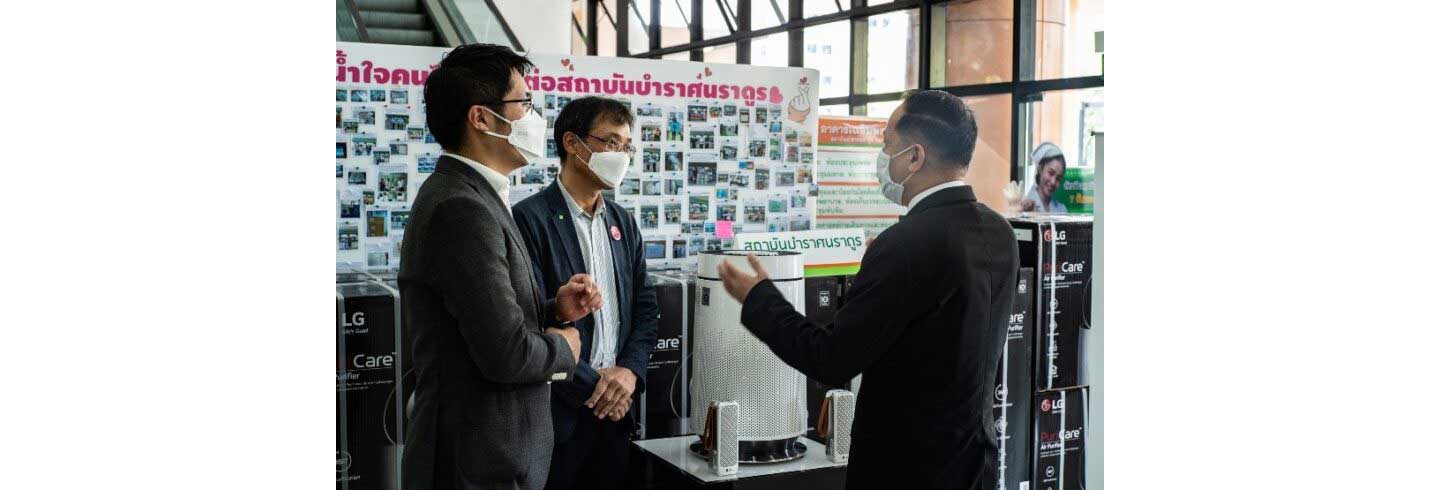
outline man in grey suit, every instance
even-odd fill
[[[506,47],[479,44],[459,47],[449,53],[429,76],[424,93],[428,126],[446,152],[416,195],[403,244],[399,282],[408,334],[407,345],[417,375],[413,410],[409,416],[401,474],[406,489],[541,489],[546,482],[553,440],[550,382],[567,380],[574,372],[580,348],[579,335],[570,323],[602,307],[601,293],[588,275],[576,274],[558,288],[554,300],[544,300],[508,206],[509,174],[543,153],[545,122],[532,109],[522,76],[531,63]]]

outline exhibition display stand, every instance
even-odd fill
[[[719,476],[709,468],[707,461],[691,452],[690,446],[700,439],[696,435],[674,437],[633,442],[639,461],[636,477],[644,480],[644,485],[639,487],[651,490],[686,489],[690,488],[759,490],[764,489],[844,489],[846,463],[833,463],[825,456],[825,445],[805,437],[798,440],[807,447],[802,457],[785,462],[765,464],[742,464],[735,475]]]

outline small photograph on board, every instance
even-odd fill
[[[642,152],[642,156],[643,172],[658,172],[660,169],[661,149],[652,147],[650,148],[644,148]]]
[[[379,189],[379,197],[382,202],[406,202],[408,199],[408,173],[402,169],[398,171],[385,171],[380,174]]]
[[[796,182],[799,184],[807,184],[812,182],[813,178],[812,167],[808,166],[801,166],[796,173]]]
[[[710,196],[707,194],[705,195],[691,195],[688,199],[688,221],[696,222],[699,221],[705,221],[709,219]]]
[[[782,125],[781,121],[775,120],[770,123],[769,129],[771,133],[779,134],[782,130]]]
[[[407,130],[409,123],[409,114],[387,114],[385,120],[385,130]]]
[[[748,156],[754,158],[762,158],[766,157],[766,140],[751,140],[749,143],[749,147]]]
[[[784,213],[788,212],[788,202],[786,198],[782,197],[770,197],[768,204],[768,211],[771,213]]]
[[[344,133],[351,134],[358,133],[359,127],[359,122],[356,120],[347,120],[342,122],[341,126]]]
[[[737,158],[738,151],[736,146],[732,145],[723,145],[720,150],[720,158],[723,160],[733,160]]]
[[[371,89],[369,95],[370,101],[375,102],[384,102],[386,99],[386,94],[385,90],[379,89]]]
[[[713,106],[709,108],[709,116],[712,118],[717,118],[721,117],[722,111],[719,106]]]
[[[782,117],[781,114],[781,109],[778,107],[771,107],[769,111],[770,120],[775,121],[780,121]]]
[[[814,153],[810,151],[801,150],[801,164],[812,164],[814,160]]]
[[[807,196],[802,194],[797,195],[792,195],[790,200],[790,204],[791,208],[804,208],[807,203]]]
[[[719,126],[720,136],[725,137],[733,137],[738,136],[738,124],[732,123],[722,124]]]
[[[545,180],[545,173],[543,169],[535,165],[531,165],[526,167],[521,175],[521,184],[544,184]]]
[[[749,187],[750,181],[750,175],[742,173],[740,174],[736,174],[732,176],[731,183],[733,187],[745,188]]]
[[[714,149],[714,130],[692,130],[690,134],[691,149]]]
[[[640,207],[640,225],[641,229],[654,229],[658,228],[659,218],[659,209],[657,205],[651,204],[642,204]]]
[[[424,127],[416,127],[412,126],[412,127],[407,128],[407,139],[414,141],[419,141],[423,140],[425,133]]]
[[[681,203],[664,203],[663,208],[664,224],[668,225],[679,224],[681,223]]]
[[[345,102],[347,99],[347,91],[343,89],[336,89],[336,102]]]
[[[792,145],[786,147],[785,155],[785,162],[790,163],[798,163],[799,157],[799,147]]]
[[[551,139],[546,139],[546,158],[558,158],[558,153],[557,146],[555,140]]]
[[[375,136],[371,135],[356,135],[352,137],[353,155],[358,156],[364,156],[371,155],[374,146],[376,142]]]
[[[755,169],[755,190],[765,190],[769,188],[769,182],[770,178],[768,169]]]
[[[642,182],[642,194],[648,196],[658,196],[662,194],[662,182],[658,180],[647,180]]]
[[[721,204],[716,206],[717,212],[717,221],[736,221],[736,204]]]
[[[362,125],[375,125],[375,110],[371,108],[361,108],[356,110],[356,117]]]
[[[336,178],[341,178],[344,176],[343,171],[343,165],[337,162],[336,167]]]
[[[387,164],[390,159],[390,153],[388,149],[383,150],[376,150],[371,153],[374,157],[374,163],[379,164]]]
[[[556,111],[563,110],[563,109],[572,99],[571,97],[557,96],[555,106]]]
[[[744,208],[745,216],[745,224],[761,224],[765,222],[766,216],[766,210],[764,205],[745,204]]]
[[[722,202],[730,200],[730,193],[731,189],[723,187],[715,188],[715,197],[717,201]]]
[[[408,223],[408,218],[411,212],[407,209],[398,209],[394,210],[391,210],[390,227],[392,233],[402,233]]]
[[[337,230],[338,250],[354,250],[358,249],[359,238],[358,227],[355,223],[344,223],[339,225]]]
[[[371,190],[364,190],[362,194],[362,203],[367,206],[374,205],[375,203],[375,191]]]
[[[680,193],[683,188],[684,181],[681,179],[665,179],[664,184],[664,195],[676,195]]]
[[[696,162],[692,161],[689,166],[688,173],[688,185],[695,186],[711,186],[715,185],[716,179],[716,162]]]
[[[644,258],[647,260],[666,260],[666,241],[662,239],[656,240],[644,240]]]
[[[729,186],[733,174],[728,172],[720,172],[717,176],[717,186]]]
[[[544,97],[544,109],[551,110],[555,109],[556,99],[555,95],[551,94],[546,94]]]
[[[361,204],[359,196],[356,197],[342,198],[339,203],[339,214],[341,219],[357,219],[361,217]]]
[[[434,155],[426,154],[417,157],[417,163],[418,173],[433,173],[436,165],[438,161],[438,157]]]
[[[657,124],[647,124],[642,126],[641,131],[641,142],[657,142],[661,141],[661,127]]]
[[[661,107],[652,105],[645,105],[647,106],[642,106],[637,109],[637,115],[640,117],[663,117],[663,110]]]
[[[756,108],[755,114],[755,118],[754,122],[757,124],[762,124],[767,123],[768,119],[766,110],[762,108]]]
[[[639,195],[641,189],[640,180],[637,178],[624,178],[619,187],[619,195]]]
[[[787,187],[795,185],[795,173],[791,171],[782,171],[776,173],[776,187]]]
[[[364,90],[352,90],[350,94],[350,102],[369,102],[368,91]]]
[[[705,251],[720,251],[722,248],[722,243],[720,239],[716,238],[706,238],[705,241]]]
[[[387,236],[388,214],[388,210],[382,209],[377,210],[369,210],[367,213],[367,236],[372,237],[382,237]]]
[[[690,105],[687,107],[688,111],[688,116],[687,120],[691,122],[704,122],[708,120],[708,107],[701,105]]]
[[[348,153],[347,148],[348,145],[344,142],[335,142],[336,147],[335,150],[337,159],[342,159],[347,158]]]
[[[666,141],[677,142],[684,142],[684,137],[683,131],[684,127],[682,120],[683,114],[679,112],[674,112],[669,114],[666,126],[667,132]]]
[[[748,124],[750,121],[750,108],[739,108],[739,122],[743,124]]]
[[[392,155],[408,155],[408,143],[390,143],[390,151]]]
[[[782,149],[779,138],[770,138],[768,143],[769,155],[769,159],[777,161],[781,159],[781,155]]]
[[[672,243],[672,252],[671,257],[674,259],[682,259],[687,257],[687,243],[685,239],[681,238],[677,238]]]
[[[728,104],[723,107],[723,115],[727,117],[733,117],[737,115],[737,106],[733,104]]]
[[[373,244],[367,247],[367,266],[372,267],[386,267],[389,263],[389,253],[388,248],[380,244]]]
[[[408,91],[404,90],[390,90],[390,102],[393,104],[408,104]]]
[[[742,160],[737,163],[739,170],[754,170],[754,160]]]
[[[705,238],[697,236],[695,237],[691,237],[689,241],[689,250],[693,251],[693,252],[698,254],[699,252],[704,250],[705,244]]]
[[[810,230],[810,222],[808,218],[802,217],[792,217],[789,223],[789,231],[806,231]]]
[[[356,167],[358,168],[352,168],[348,173],[348,184],[362,186],[367,183],[367,174],[365,169]]]
[[[676,172],[681,171],[683,164],[683,153],[679,151],[668,151],[664,153],[665,161],[664,170],[667,172]]]

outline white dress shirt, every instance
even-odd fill
[[[590,363],[596,370],[614,366],[618,355],[618,337],[619,325],[617,283],[611,254],[613,237],[607,224],[603,199],[597,205],[594,215],[586,213],[557,178],[556,182],[570,211],[571,220],[574,224],[585,267],[602,294],[603,304],[600,310],[593,312],[595,318],[591,349]]]
[[[442,154],[456,159],[467,164],[476,170],[495,191],[508,209],[510,208],[509,195],[510,183],[510,179],[506,176],[488,167],[466,157],[447,151]]]
[[[962,180],[957,180],[935,185],[928,189],[921,192],[912,198],[907,208],[907,213],[915,208],[922,200],[939,191],[950,188],[965,186],[968,184]]]

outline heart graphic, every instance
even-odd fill
[[[568,67],[568,70],[572,72],[574,71],[574,66],[572,65]]]
[[[563,66],[569,66],[570,64],[570,60],[568,59],[563,59],[562,58],[561,63]]]
[[[707,67],[704,70],[704,75],[707,76],[711,76],[712,74],[711,68]]]
[[[802,84],[807,83],[808,77],[803,77],[798,81]]]
[[[697,74],[696,79],[701,79],[703,76],[703,74]]]

